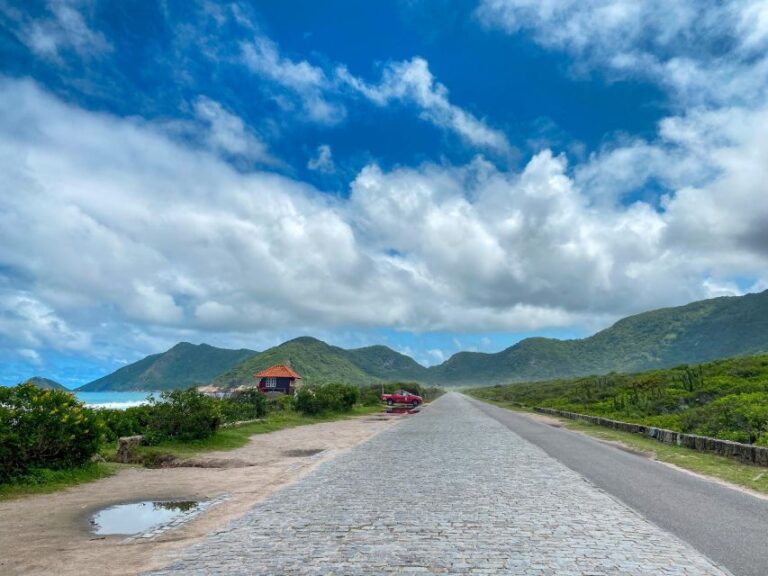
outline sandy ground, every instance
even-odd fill
[[[204,457],[222,468],[187,467],[158,469],[128,468],[109,478],[73,487],[53,494],[26,497],[0,503],[0,574],[53,574],[60,575],[107,574],[114,575],[133,574],[167,565],[181,549],[193,544],[210,532],[223,526],[286,484],[304,476],[320,463],[362,442],[398,421],[403,417],[377,414],[352,419],[300,427],[254,436],[247,445],[237,450],[207,453]],[[213,498],[225,494],[230,497],[183,525],[151,539],[126,542],[126,536],[97,537],[90,531],[89,518],[100,509],[114,504],[147,500],[192,500]],[[306,456],[303,451],[324,450],[316,455]],[[237,467],[226,467],[229,460]]]

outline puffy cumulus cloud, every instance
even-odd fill
[[[768,221],[764,182],[768,180],[768,146],[765,113],[725,111],[671,120],[662,127],[673,146],[695,150],[714,170],[705,183],[676,189],[658,210],[648,203],[596,202],[588,187],[616,165],[598,155],[589,178],[548,149],[534,156],[519,173],[503,172],[481,158],[461,167],[429,164],[387,171],[370,164],[356,176],[347,199],[329,196],[297,181],[263,172],[236,171],[214,153],[185,145],[149,123],[89,112],[63,103],[29,82],[7,79],[0,82],[0,105],[15,112],[0,119],[0,316],[0,336],[8,350],[89,350],[112,357],[125,357],[125,348],[156,352],[181,339],[202,339],[233,346],[273,344],[277,334],[390,327],[398,330],[491,331],[582,325],[597,317],[603,323],[623,314],[722,293],[737,276],[763,282],[768,263],[764,222]],[[701,146],[699,134],[719,133]]]
[[[341,81],[349,86],[377,105],[384,106],[396,101],[414,104],[420,109],[423,118],[440,127],[453,131],[472,145],[505,154],[510,153],[511,147],[503,132],[489,127],[486,122],[450,102],[447,88],[436,80],[429,69],[428,62],[422,58],[416,57],[407,61],[389,63],[384,69],[381,80],[378,84],[368,84],[361,79],[352,75],[343,67],[337,68],[337,74]]]
[[[286,89],[298,97],[303,111],[309,120],[324,124],[334,124],[343,120],[346,114],[346,108],[332,95],[335,90],[333,81],[327,77],[324,70],[304,60],[294,61],[281,55],[276,44],[268,38],[258,35],[253,41],[242,43],[243,60],[249,70]]]
[[[0,11],[12,25],[11,32],[34,53],[41,57],[56,61],[60,60],[63,54],[72,51],[82,58],[93,58],[110,51],[112,47],[103,34],[90,28],[84,15],[90,6],[91,2],[74,0],[49,0],[46,4],[47,14],[39,18],[30,18],[21,11],[5,6],[0,6]]]
[[[639,75],[652,78],[671,89],[686,102],[702,103],[719,102],[749,102],[765,99],[768,76],[768,2],[764,0],[742,0],[735,2],[722,2],[718,0],[688,0],[673,2],[661,0],[482,0],[477,11],[480,20],[489,27],[499,27],[511,33],[531,33],[536,42],[546,47],[567,51],[576,57],[578,65],[604,68],[614,73]]]

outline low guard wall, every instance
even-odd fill
[[[632,433],[642,434],[663,443],[672,444],[736,459],[742,462],[762,466],[768,466],[768,447],[764,447],[701,436],[682,433],[650,426],[630,423],[549,408],[535,407],[534,411],[540,413],[563,417],[574,420],[578,420],[601,426]]]

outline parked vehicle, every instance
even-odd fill
[[[412,406],[410,407],[415,407],[423,403],[423,398],[406,390],[399,390],[391,394],[382,394],[381,399],[390,406],[397,404],[404,404]]]

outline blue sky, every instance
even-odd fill
[[[610,0],[543,2],[524,0],[404,0],[397,2],[109,2],[94,0],[0,2],[0,168],[6,176],[0,188],[0,382],[8,384],[37,373],[77,385],[181,340],[262,349],[307,332],[344,347],[385,343],[431,365],[462,349],[498,351],[527,336],[582,337],[627,314],[702,298],[761,290],[767,286],[766,137],[768,5],[764,0],[684,2]]]

